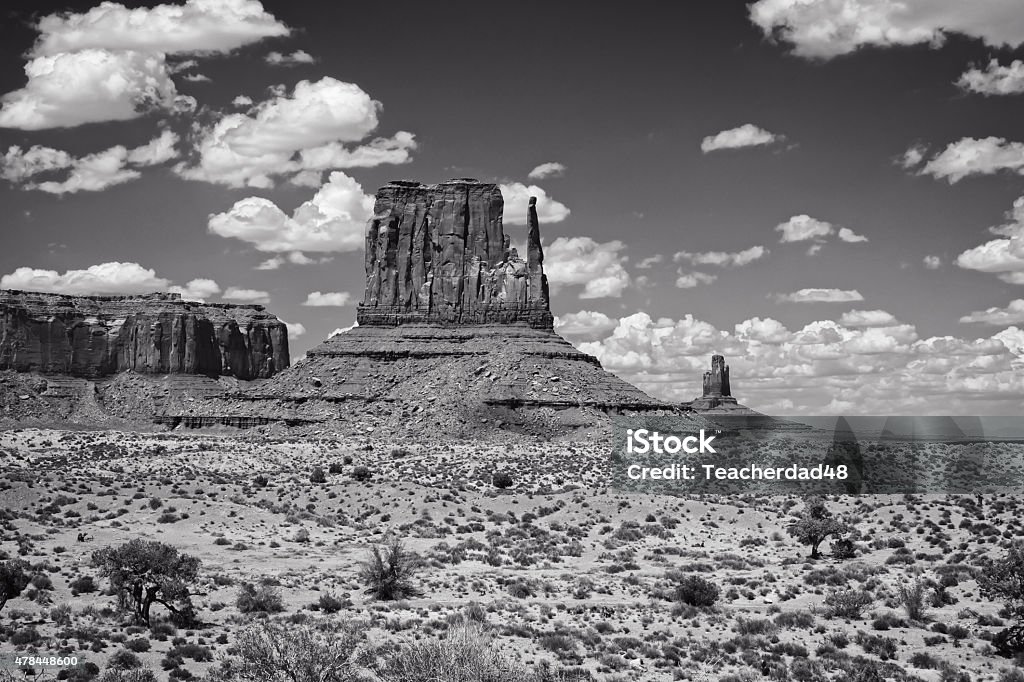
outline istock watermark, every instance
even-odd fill
[[[681,414],[677,416],[616,417],[613,421],[613,439],[609,462],[612,488],[660,494],[731,494],[748,492],[764,494],[847,494],[952,493],[967,494],[1004,492],[1024,494],[1024,418],[952,417],[778,417]]]

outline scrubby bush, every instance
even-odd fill
[[[841,538],[832,542],[830,547],[833,558],[840,560],[852,559],[855,555],[855,545],[851,539]]]
[[[329,593],[326,593],[321,595],[317,603],[318,609],[328,614],[336,613],[346,606],[346,602]]]
[[[503,471],[495,473],[492,478],[492,482],[495,487],[501,489],[507,489],[513,485],[513,480],[510,474]]]
[[[158,682],[158,679],[152,670],[141,668],[128,670],[112,669],[106,671],[98,678],[96,682]]]
[[[317,484],[326,482],[326,476],[322,467],[316,465],[313,469],[310,476],[310,481]]]
[[[503,656],[477,623],[463,622],[450,627],[443,639],[430,639],[413,642],[401,647],[384,661],[378,674],[382,682],[434,682],[439,680],[493,682],[522,682],[536,679],[531,673]]]
[[[69,586],[73,595],[76,596],[83,593],[90,593],[94,592],[98,589],[92,576],[82,576],[70,582]]]
[[[263,612],[276,613],[284,610],[283,599],[276,587],[268,585],[261,585],[257,586],[250,583],[244,583],[240,589],[236,601],[236,606],[240,612],[245,613]]]
[[[109,657],[108,666],[115,669],[136,669],[142,667],[142,662],[136,654],[126,649],[121,649]]]
[[[372,473],[369,468],[363,465],[354,467],[351,475],[352,479],[358,482],[364,482],[369,481],[372,477]]]
[[[360,577],[367,586],[367,592],[380,600],[393,600],[406,598],[418,594],[413,583],[414,574],[421,561],[417,554],[407,551],[399,538],[393,537],[388,546],[382,549],[374,545],[361,567]]]
[[[910,583],[900,584],[897,588],[897,596],[899,601],[902,605],[908,617],[911,621],[921,621],[925,620],[927,608],[926,603],[927,590],[924,581],[917,577],[915,580]]]
[[[718,600],[720,593],[719,587],[712,582],[697,575],[687,575],[678,582],[673,591],[674,600],[692,606],[703,608],[713,606]]]
[[[874,601],[870,593],[860,589],[836,590],[828,594],[824,601],[827,617],[836,618],[859,619],[863,613]]]
[[[339,474],[343,473],[343,465],[338,462],[333,462],[329,464],[328,471],[331,474]]]

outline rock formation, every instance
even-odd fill
[[[247,380],[269,377],[289,366],[287,326],[258,305],[201,304],[182,300],[179,295],[161,293],[137,296],[93,296],[85,297],[15,291],[0,291],[0,369],[85,378],[104,378],[126,371],[154,375],[180,374],[230,377]]]
[[[530,201],[526,261],[521,258],[504,233],[502,221],[503,199],[497,185],[458,178],[435,186],[405,181],[393,181],[379,190],[366,236],[366,290],[356,318],[361,326],[392,326],[413,322],[453,325],[524,322],[535,328],[552,329],[553,318],[548,307],[548,286],[543,270],[543,253],[534,198]]]
[[[731,394],[730,372],[729,366],[725,364],[725,357],[717,354],[712,356],[711,369],[703,373],[703,389],[702,396],[694,400],[689,404],[692,409],[701,412],[716,410],[721,411],[728,411],[747,410]]]
[[[610,412],[675,410],[601,368],[599,360],[576,349],[553,331],[535,201],[530,201],[525,260],[511,247],[502,225],[503,199],[497,185],[460,178],[436,185],[392,181],[377,193],[374,214],[367,227],[366,292],[358,311],[358,326],[334,336],[307,352],[304,360],[262,384],[163,418],[166,423],[196,424],[237,423],[244,415],[274,418],[283,423],[346,422],[356,431],[362,428],[478,436],[495,428],[544,434],[596,425]]]

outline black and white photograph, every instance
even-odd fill
[[[1024,0],[520,0],[516,2],[293,0],[9,0],[0,17],[0,682],[762,682],[1024,682]]]

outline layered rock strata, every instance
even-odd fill
[[[287,326],[259,305],[202,304],[182,300],[179,295],[161,293],[136,296],[73,296],[16,291],[0,291],[0,369],[99,379],[127,371],[157,375],[176,374],[232,377],[247,380],[270,377],[289,366]]]
[[[512,246],[502,224],[503,198],[497,185],[469,179],[458,179],[434,185],[394,180],[377,192],[373,216],[367,228],[365,257],[366,289],[357,317],[360,326],[392,326],[413,322],[453,325],[526,323],[534,328],[551,329],[553,320],[548,306],[549,296],[535,202],[532,198],[528,208],[527,252],[525,261]]]

